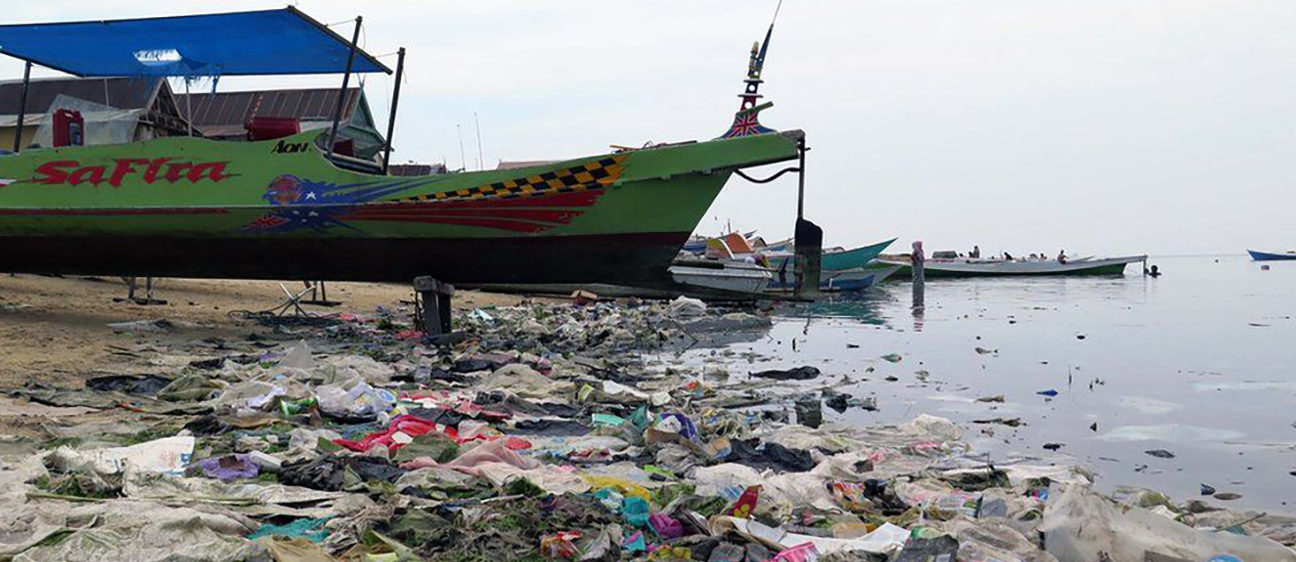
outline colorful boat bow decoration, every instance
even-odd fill
[[[744,81],[745,85],[744,92],[738,96],[742,99],[739,111],[735,115],[733,123],[728,131],[719,138],[732,138],[776,132],[775,130],[764,126],[759,122],[759,113],[773,106],[772,102],[759,103],[763,96],[759,94],[759,88],[763,81],[761,77],[766,55],[774,26],[772,22],[763,43],[758,41],[753,44],[750,56],[747,77]]]
[[[290,174],[280,175],[271,182],[262,198],[274,206],[265,214],[242,228],[247,231],[286,232],[301,230],[320,232],[337,227],[363,232],[349,223],[353,221],[383,221],[453,225],[488,228],[518,233],[537,233],[568,224],[593,205],[606,188],[621,177],[626,156],[615,155],[538,174],[452,191],[435,191],[413,196],[390,198],[433,183],[427,179],[384,180],[342,185],[303,179]]]

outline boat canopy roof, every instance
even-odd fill
[[[350,43],[324,25],[292,7],[282,9],[203,15],[59,23],[0,25],[0,53],[81,77],[154,76],[215,77],[237,75],[341,74],[346,71]],[[352,73],[392,72],[373,56],[357,48]]]

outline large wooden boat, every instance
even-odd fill
[[[760,129],[715,140],[654,146],[515,169],[409,177],[386,176],[377,165],[336,156],[330,133],[314,131],[258,142],[225,142],[180,136],[118,145],[30,148],[0,157],[0,272],[186,277],[406,281],[425,274],[450,283],[642,283],[668,279],[665,269],[736,169],[797,159],[802,133]],[[137,75],[158,79],[184,72],[202,75],[342,72],[378,71],[387,68],[317,22],[291,8],[264,12],[59,24],[0,26],[3,53],[82,76]],[[176,49],[139,50],[146,44],[176,45]],[[261,26],[241,36],[234,26]],[[231,54],[253,60],[213,60]]]

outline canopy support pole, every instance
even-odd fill
[[[384,175],[388,173],[390,157],[393,145],[393,141],[394,129],[401,87],[405,54],[405,48],[401,47],[398,51],[398,59],[395,77],[395,84],[392,99],[388,124],[386,141],[384,149],[383,166],[382,170]]]
[[[187,114],[186,118],[188,135],[190,137],[194,137],[194,131],[192,123],[193,118],[192,107],[192,97],[190,94],[190,85],[189,80],[186,76],[185,81],[186,107]]]
[[[356,16],[353,38],[350,45],[344,78],[332,122],[332,127],[328,141],[327,156],[332,159],[340,121],[346,99],[347,91],[352,70],[362,23],[362,16]]]
[[[26,105],[30,80],[30,74],[32,67],[32,63],[26,60],[24,71],[18,114],[13,143],[13,152],[16,153],[20,152],[22,141],[26,109]]]

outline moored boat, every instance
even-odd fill
[[[773,277],[769,270],[756,264],[734,261],[717,262],[695,261],[677,262],[667,269],[674,282],[680,285],[738,293],[761,294],[768,288]]]
[[[822,271],[821,290],[832,292],[837,291],[860,291],[868,289],[879,284],[899,271],[902,267],[877,262],[873,262],[863,267],[840,270],[826,270]]]
[[[1087,258],[1062,262],[1055,260],[1027,259],[1015,260],[976,258],[930,258],[924,261],[924,277],[1018,276],[1087,275],[1122,275],[1128,264],[1146,261],[1147,255],[1106,258]],[[907,259],[886,258],[878,261],[901,267],[895,274],[905,276],[912,275],[911,262]]]
[[[1276,253],[1262,252],[1248,249],[1249,254],[1254,261],[1273,261],[1296,260],[1296,251],[1289,251],[1285,253]]]
[[[824,249],[821,258],[821,271],[825,272],[855,269],[867,266],[895,241],[895,238],[878,243],[850,249],[840,248]],[[768,260],[770,269],[777,271],[784,269],[791,270],[795,258],[790,251],[785,250],[764,254]]]
[[[826,292],[856,292],[866,290],[882,282],[903,268],[901,266],[874,261],[862,267],[834,270],[825,270],[821,271],[820,290]],[[771,290],[782,292],[790,291],[795,283],[795,279],[790,272],[773,271],[774,277],[770,284]]]

